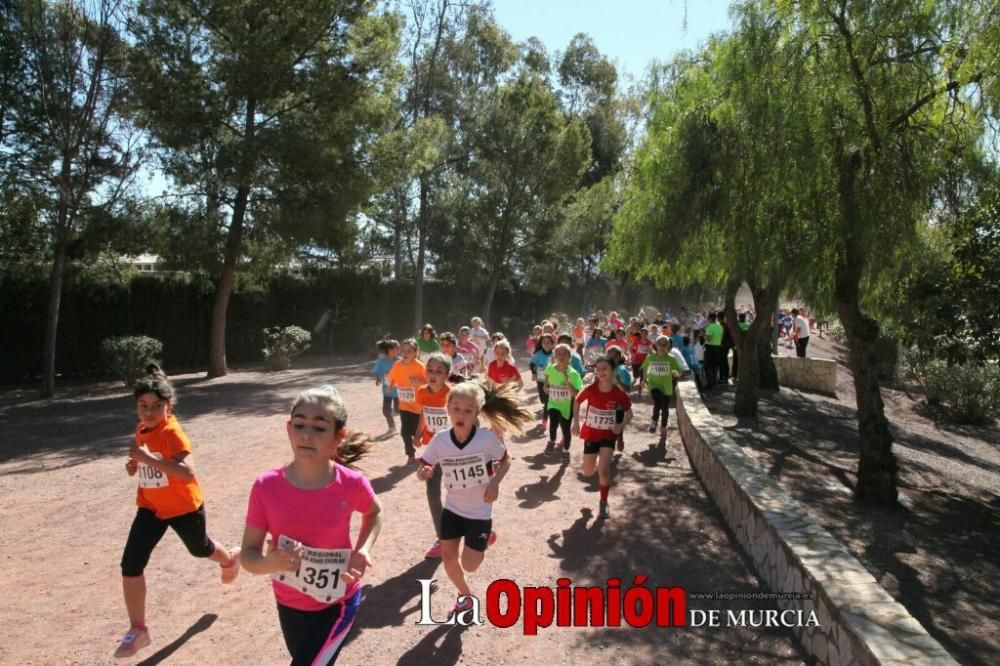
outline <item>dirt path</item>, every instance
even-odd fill
[[[759,427],[755,430],[737,428],[731,408],[735,390],[732,385],[706,395],[706,403],[738,443],[864,563],[878,581],[947,649],[963,664],[1000,664],[1000,643],[995,630],[1000,624],[1000,558],[1000,429],[995,425],[977,428],[938,423],[926,417],[917,403],[901,391],[882,390],[891,424],[899,467],[900,509],[881,509],[862,506],[852,501],[858,458],[855,399],[851,374],[843,363],[844,350],[828,340],[810,341],[810,356],[840,359],[837,398],[788,389],[762,396]],[[782,347],[782,354],[794,353]]]
[[[4,608],[0,664],[106,664],[126,623],[120,588],[118,562],[134,509],[134,483],[121,469],[134,423],[133,401],[114,385],[79,386],[59,400],[31,402],[13,390],[0,394],[0,494],[4,499],[0,547],[6,566],[0,584]],[[635,575],[648,575],[650,585],[685,586],[689,592],[752,592],[759,587],[690,469],[677,438],[670,438],[666,461],[657,460],[646,446],[655,440],[634,426],[627,432],[627,452],[617,461],[611,521],[596,521],[597,484],[579,479],[580,443],[576,441],[570,468],[538,454],[545,444],[540,432],[510,444],[514,465],[503,485],[494,516],[500,540],[471,582],[480,593],[493,579],[510,578],[522,585],[554,586],[558,576],[569,576],[575,584],[599,583],[618,575],[628,586]],[[433,536],[422,486],[403,463],[402,444],[396,436],[385,437],[364,467],[387,511],[357,630],[340,664],[562,663],[640,664],[667,663],[802,663],[802,657],[786,630],[774,628],[542,629],[537,637],[523,636],[521,623],[504,630],[490,625],[468,629],[418,626],[419,578],[437,578],[439,591],[433,598],[434,616],[441,619],[453,601],[452,588],[438,562],[422,559]],[[191,375],[176,377],[179,417],[194,445],[197,471],[204,489],[211,535],[227,545],[240,540],[249,490],[256,475],[289,460],[283,427],[286,406],[300,389],[332,381],[339,386],[351,411],[350,426],[378,435],[385,429],[367,361],[271,374],[246,369],[214,381]],[[154,644],[141,655],[147,664],[287,663],[268,580],[244,573],[233,587],[220,586],[216,566],[190,559],[179,540],[169,534],[155,551],[146,575],[149,582],[148,617]],[[689,601],[689,608],[774,608],[765,602]],[[636,423],[647,424],[650,404],[638,403]]]

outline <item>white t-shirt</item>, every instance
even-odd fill
[[[668,353],[676,359],[677,359],[682,368],[683,372],[689,372],[690,368],[685,360],[682,352],[675,347],[670,350]]]
[[[445,508],[460,516],[478,520],[487,520],[491,518],[493,504],[484,501],[483,496],[491,476],[492,464],[506,459],[507,450],[494,433],[487,429],[476,427],[466,443],[457,442],[450,427],[435,434],[421,455],[421,460],[429,465],[442,464],[442,484],[446,489]]]
[[[490,338],[490,334],[485,328],[482,327],[478,328],[470,328],[470,339],[477,347],[480,351],[481,354],[488,346]]]
[[[810,330],[808,322],[805,318],[800,315],[795,318],[795,324],[798,328],[798,338],[800,339],[805,338],[810,336]]]

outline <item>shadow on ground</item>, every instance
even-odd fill
[[[995,602],[1000,592],[1000,497],[989,489],[996,480],[1000,467],[985,455],[990,445],[966,451],[953,436],[954,428],[941,428],[939,439],[917,432],[905,421],[892,424],[899,466],[900,508],[883,508],[861,505],[853,500],[858,451],[855,409],[833,399],[792,390],[762,393],[757,427],[752,429],[737,427],[732,415],[734,387],[725,387],[706,395],[705,402],[739,444],[863,562],[884,588],[906,607],[930,634],[964,664],[1000,664],[1000,644],[993,628],[1000,625],[1000,606]]]
[[[561,568],[575,585],[604,584],[610,577],[620,577],[623,591],[634,584],[636,576],[647,576],[646,588],[682,586],[690,593],[747,592],[762,590],[717,510],[687,465],[674,464],[681,443],[673,440],[666,451],[657,448],[657,437],[630,436],[624,455],[643,464],[618,465],[616,485],[611,494],[612,518],[606,521],[596,517],[598,495],[594,486],[594,509],[584,508],[568,528],[550,535],[548,542],[551,557],[559,558]],[[801,662],[805,657],[797,651],[791,632],[784,628],[748,627],[697,628],[649,627],[642,630],[603,630],[591,636],[581,636],[580,642],[607,647],[624,647],[627,653],[656,655],[656,662],[699,663]],[[688,609],[720,609],[724,618],[728,610],[777,608],[768,601],[696,600],[688,598]],[[712,632],[709,640],[691,640],[693,632]]]
[[[0,463],[25,459],[40,455],[55,455],[58,459],[37,467],[38,472],[72,466],[104,456],[121,455],[131,442],[136,422],[133,396],[119,385],[104,384],[76,385],[61,392],[58,398],[43,400],[32,398],[12,400],[9,391],[0,405]],[[175,412],[185,424],[202,416],[213,414],[258,416],[283,412],[297,391],[331,381],[332,377],[355,379],[367,375],[370,363],[353,363],[269,373],[257,371],[235,372],[224,378],[210,380],[201,375],[180,375],[172,380],[179,397]],[[33,472],[33,468],[21,466],[15,471],[20,474]]]

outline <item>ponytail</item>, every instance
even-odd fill
[[[334,460],[338,463],[346,467],[353,469],[357,469],[355,463],[361,460],[369,454],[373,448],[373,444],[369,435],[359,432],[353,432],[345,440],[340,443],[334,455]]]
[[[293,403],[290,412],[293,416],[299,406],[305,404],[320,406],[334,424],[334,429],[337,433],[347,425],[347,410],[346,405],[336,388],[331,385],[324,385],[318,388],[309,389],[301,393]],[[356,469],[355,464],[366,456],[372,450],[372,440],[366,433],[356,432],[350,434],[339,445],[333,456],[333,461],[352,469]]]
[[[487,378],[476,381],[482,387],[484,398],[481,411],[492,424],[505,432],[512,432],[516,434],[523,434],[527,426],[534,424],[534,414],[520,401],[520,391],[514,383],[505,383],[499,384]]]

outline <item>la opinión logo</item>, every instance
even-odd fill
[[[482,610],[491,624],[503,628],[511,627],[523,617],[523,635],[537,635],[538,627],[547,628],[554,624],[558,627],[621,627],[623,622],[632,627],[656,626],[661,627],[687,626],[687,596],[684,587],[645,587],[648,578],[642,575],[634,577],[631,585],[623,590],[621,578],[608,578],[605,586],[573,586],[569,578],[557,578],[556,587],[521,587],[509,579],[496,580],[487,587],[484,608],[476,596],[462,597],[458,601],[471,600],[471,607],[452,615],[444,621],[432,618],[431,604],[433,579],[418,579],[421,589],[420,618],[416,625],[451,625],[470,626],[483,624]]]

